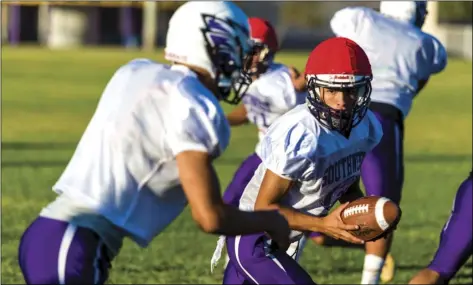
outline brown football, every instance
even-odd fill
[[[341,219],[346,224],[359,225],[360,229],[352,232],[353,235],[365,241],[371,241],[376,239],[386,232],[394,230],[400,220],[402,213],[398,205],[389,199],[384,197],[372,196],[366,196],[368,197],[363,197],[351,202],[341,213]]]

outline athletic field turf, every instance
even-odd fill
[[[4,47],[2,51],[2,259],[2,281],[6,284],[24,283],[17,262],[17,254],[19,239],[23,231],[45,205],[55,197],[51,187],[63,170],[92,114],[104,86],[116,68],[134,57],[149,57],[161,60],[162,50],[155,53],[129,52],[119,49],[90,49],[54,52],[30,47],[16,48]],[[392,251],[398,264],[398,271],[393,283],[403,284],[418,270],[429,262],[437,246],[440,231],[449,214],[455,191],[471,169],[472,133],[472,63],[451,59],[445,72],[432,78],[415,103],[414,109],[407,120],[405,149],[406,177],[402,204],[403,218],[398,228]],[[217,238],[198,232],[187,211],[144,251],[127,240],[120,255],[113,263],[110,282],[119,284],[130,283],[221,283],[222,270],[210,275],[210,261]],[[322,248],[309,244],[305,251],[301,262],[319,284],[356,284],[360,281],[364,254],[361,250],[351,249]],[[238,165],[253,150],[256,140],[256,133],[253,126],[234,129],[229,150],[215,163],[224,189]],[[307,52],[279,54],[278,60],[303,69]],[[472,263],[470,259],[452,283],[471,284]]]

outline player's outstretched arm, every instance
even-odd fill
[[[286,219],[276,211],[272,210],[249,212],[241,211],[237,208],[230,206],[224,204],[219,189],[220,189],[217,177],[209,156],[206,152],[194,151],[185,151],[178,154],[176,157],[181,182],[191,208],[192,217],[202,230],[208,233],[215,234],[232,236],[239,235],[252,234],[260,232],[267,232],[278,244],[282,248],[286,249],[289,244],[289,235],[290,231]]]
[[[240,103],[240,105],[233,109],[230,113],[226,115],[226,117],[231,127],[232,126],[237,126],[242,125],[248,123],[247,112],[247,111],[244,105]]]
[[[363,243],[363,241],[351,235],[348,231],[353,230],[357,230],[359,226],[353,225],[347,225],[342,222],[339,213],[343,208],[337,209],[334,211],[338,213],[338,220],[337,218],[337,214],[331,215],[324,218],[317,217],[305,214],[292,208],[283,206],[278,203],[295,182],[280,176],[268,169],[265,173],[255,205],[255,210],[278,209],[280,212],[287,220],[291,229],[302,231],[309,231],[326,233],[337,239],[342,239],[352,243]]]
[[[267,169],[263,178],[255,205],[255,210],[260,210],[277,209],[281,214],[285,216],[291,229],[302,231],[317,231],[321,222],[321,218],[316,217],[304,214],[292,208],[280,205],[280,201],[289,190],[292,185],[293,185],[294,181],[282,177]],[[313,228],[317,228],[317,230]]]

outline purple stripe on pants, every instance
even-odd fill
[[[449,281],[467,261],[472,254],[472,179],[471,174],[461,185],[458,190],[454,200],[454,205],[451,214],[442,231],[440,237],[440,243],[434,258],[428,268],[439,273],[443,279]]]
[[[261,163],[261,160],[257,154],[253,153],[245,159],[235,173],[233,178],[223,195],[223,199],[225,203],[235,206],[239,206],[239,201],[247,185],[253,176],[255,171]]]
[[[110,267],[110,261],[108,256],[106,247],[97,234],[90,230],[62,221],[42,217],[38,217],[27,229],[24,233],[21,239],[19,249],[19,264],[25,280],[27,284],[103,284],[108,278],[108,274]]]
[[[315,284],[308,273],[293,259],[284,252],[272,249],[269,245],[269,241],[264,233],[259,234],[231,237],[226,237],[226,244],[227,250],[230,260],[225,270],[223,284]]]

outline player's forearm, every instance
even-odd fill
[[[306,214],[298,211],[292,208],[286,207],[276,204],[265,206],[259,205],[255,205],[255,210],[272,209],[277,209],[281,215],[285,217],[291,229],[301,231],[319,231],[321,226],[321,218]]]
[[[239,126],[245,124],[246,124],[249,122],[247,116],[243,117],[230,114],[228,116],[227,114],[227,119],[231,127],[232,126]]]
[[[232,126],[237,126],[242,125],[248,123],[247,112],[246,107],[242,104],[238,106],[228,114],[227,113],[226,117],[231,127]]]
[[[268,231],[273,231],[273,222],[278,214],[280,215],[278,211],[269,209],[267,210],[250,212],[239,210],[238,208],[224,204],[217,206],[213,209],[215,219],[214,226],[210,233],[229,236],[253,234]]]

